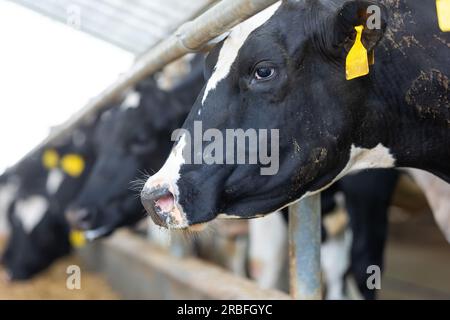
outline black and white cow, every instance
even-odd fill
[[[276,211],[306,196],[321,191],[348,173],[365,168],[412,167],[424,169],[450,182],[450,110],[449,105],[450,35],[439,30],[434,1],[410,0],[353,1],[335,0],[291,0],[277,3],[234,28],[226,39],[209,53],[205,65],[208,80],[184,124],[178,140],[162,169],[148,179],[141,193],[142,203],[157,224],[174,229],[182,229],[207,222],[219,216],[253,218]],[[267,139],[272,152],[279,150],[277,174],[269,175],[262,174],[264,169],[271,169],[272,163],[230,164],[222,158],[212,164],[189,162],[187,156],[192,154],[188,136],[195,137],[195,127],[200,121],[204,131],[214,128],[225,138],[227,129],[263,129],[278,130],[278,134]],[[355,40],[357,25],[367,26],[368,10],[374,4],[380,9],[380,29],[363,28],[362,41],[368,52],[375,51],[375,62],[368,75],[347,81],[345,64],[347,55]],[[203,139],[195,148],[203,150],[210,145],[211,139]],[[247,160],[251,153],[247,148]]]
[[[95,144],[97,159],[90,175],[82,191],[68,209],[66,215],[72,226],[77,229],[86,230],[86,237],[91,240],[110,234],[119,227],[132,225],[144,218],[145,214],[131,182],[135,180],[144,172],[154,172],[160,168],[170,151],[172,143],[170,139],[172,132],[182,124],[204,83],[203,76],[203,56],[197,55],[191,63],[191,73],[168,91],[164,91],[159,88],[153,76],[139,83],[134,91],[130,92],[120,107],[103,114],[96,130],[95,137]]]
[[[9,238],[1,260],[6,270],[8,280],[22,280],[30,278],[47,267],[57,259],[69,253],[71,249],[69,238],[70,227],[64,216],[64,211],[67,204],[80,190],[94,160],[93,152],[90,135],[95,123],[76,129],[69,140],[59,145],[42,149],[23,161],[14,169],[7,174],[18,182],[18,186],[13,199],[8,208]]]
[[[364,170],[364,171],[346,176],[329,188],[322,192],[321,196],[323,222],[327,220],[329,216],[345,208],[349,219],[349,225],[345,232],[335,231],[328,233],[329,228],[323,228],[321,256],[327,299],[345,299],[350,297],[348,280],[352,279],[357,287],[355,291],[365,299],[376,299],[377,290],[368,288],[366,284],[368,275],[367,271],[370,266],[378,266],[382,272],[384,263],[384,249],[386,241],[388,228],[388,211],[394,190],[397,184],[399,174],[397,170],[389,169]],[[287,226],[279,215],[271,214],[259,219],[250,219],[250,274],[263,287],[275,288],[279,283],[283,284],[287,262]]]

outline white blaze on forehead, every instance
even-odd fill
[[[51,195],[55,194],[59,189],[63,181],[65,176],[63,172],[59,169],[52,169],[48,174],[46,184],[46,188],[47,192]]]
[[[162,177],[165,181],[169,181],[173,183],[177,182],[179,178],[179,172],[181,167],[185,162],[183,155],[183,150],[186,144],[186,134],[182,134],[182,135],[176,144],[173,148],[168,158],[162,168],[154,175],[147,181],[145,186],[149,186],[154,182],[161,179]]]
[[[139,106],[141,97],[140,93],[139,93],[136,91],[130,91],[132,92],[128,93],[124,101],[121,106],[121,109],[125,110],[131,108],[136,108]]]
[[[236,58],[240,49],[243,45],[248,37],[254,30],[258,28],[271,18],[282,2],[279,1],[271,6],[233,28],[230,34],[224,42],[219,54],[215,68],[206,86],[202,100],[203,105],[207,96],[211,90],[215,89],[218,83],[228,75],[232,65]]]
[[[25,232],[30,233],[42,219],[47,210],[49,205],[47,199],[42,196],[35,195],[22,200],[17,201],[14,213],[21,222]]]

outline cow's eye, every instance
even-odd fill
[[[273,77],[275,73],[275,68],[267,66],[264,66],[260,67],[256,67],[254,75],[255,79],[260,80],[267,80]]]

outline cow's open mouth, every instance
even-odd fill
[[[184,216],[182,208],[177,203],[174,195],[168,186],[160,186],[147,190],[145,187],[141,193],[141,201],[144,207],[156,225],[163,227],[174,229],[182,229],[188,227],[188,224]]]
[[[163,215],[172,211],[174,207],[174,198],[172,194],[173,193],[168,192],[167,193],[155,201],[155,208],[158,214],[159,214]]]

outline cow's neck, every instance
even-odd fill
[[[395,158],[397,167],[411,167],[426,170],[439,176],[450,183],[450,117],[440,118],[433,114],[423,113],[423,110],[412,107],[405,102],[403,93],[399,90],[397,98],[391,95],[392,91],[387,94],[382,94],[376,89],[364,108],[368,110],[362,123],[366,124],[359,128],[357,138],[359,144],[370,149],[381,142]]]
[[[381,0],[391,13],[391,19],[384,37],[375,49],[375,63],[368,78],[369,98],[365,106],[366,114],[363,123],[371,123],[360,131],[361,142],[370,145],[381,142],[389,149],[396,159],[396,166],[413,167],[430,171],[450,182],[450,68],[448,50],[450,43],[449,34],[440,32],[436,25],[436,21],[427,17],[435,14],[435,8],[426,1],[400,1],[398,5],[393,5],[393,1]],[[394,23],[400,19],[402,23],[398,26]],[[408,39],[415,40],[409,43]]]

